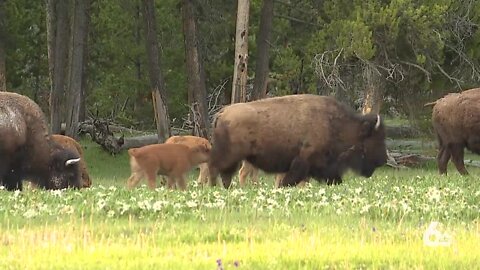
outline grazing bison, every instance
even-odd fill
[[[206,139],[201,137],[186,135],[184,136],[173,136],[169,138],[165,141],[166,144],[170,143],[181,144],[185,145],[192,148],[192,147],[196,147],[200,145],[203,145],[209,151],[211,150],[211,146],[210,142]],[[206,162],[199,164],[199,171],[200,169],[199,175],[197,180],[199,184],[207,184],[208,180],[208,175],[209,175],[207,162]]]
[[[370,177],[376,168],[386,163],[385,129],[379,115],[371,114],[364,115],[358,114],[330,97],[305,94],[271,98],[245,103],[233,104],[222,109],[217,115],[214,123],[211,155],[209,165],[211,185],[215,185],[217,175],[221,174],[224,186],[228,187],[240,161],[245,160],[268,173],[286,173],[279,186],[293,186],[311,176],[318,180],[325,179],[329,184],[340,183],[342,174],[350,168],[366,177]]]
[[[80,161],[79,156],[63,147],[52,140],[48,132],[45,116],[38,105],[26,96],[8,92],[0,92],[0,183],[8,190],[22,189],[22,180],[28,179],[37,186],[47,189],[58,189],[70,187],[80,187],[80,182],[78,162]]]
[[[87,188],[91,186],[92,182],[88,172],[86,162],[85,162],[83,150],[81,145],[74,139],[70,137],[62,135],[57,134],[53,134],[51,137],[53,141],[54,141],[60,145],[64,148],[70,150],[81,158],[79,162],[80,173],[82,182],[82,187]]]
[[[148,180],[148,185],[150,189],[155,189],[156,185],[156,178],[157,174],[163,175],[167,176],[167,184],[168,188],[175,188],[175,183],[180,190],[186,190],[185,174],[193,167],[201,163],[207,162],[209,158],[210,150],[202,144],[191,148],[182,144],[167,144],[154,144],[145,146],[138,148],[132,148],[127,151],[130,156],[131,175],[127,181],[127,185],[130,189],[136,186],[140,180],[146,176]]]
[[[439,151],[437,157],[437,163],[440,174],[446,174],[448,161],[451,158],[458,171],[463,175],[468,174],[464,164],[464,147],[477,154],[480,154],[480,88],[477,88],[464,91],[460,93],[451,93],[431,104],[434,104],[432,116],[433,125],[439,145]]]

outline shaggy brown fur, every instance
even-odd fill
[[[4,185],[7,190],[23,189],[22,181],[28,179],[35,184],[42,188],[51,189],[59,189],[69,187],[80,187],[79,167],[78,169],[79,156],[68,150],[63,148],[51,139],[43,112],[35,102],[25,96],[10,92],[0,92],[0,184]]]
[[[81,159],[79,163],[80,171],[82,182],[82,187],[87,188],[91,186],[92,182],[90,176],[89,176],[87,167],[82,147],[76,140],[70,137],[62,135],[56,134],[52,134],[54,135],[51,135],[52,140],[56,142],[66,149],[67,149],[78,155]]]
[[[448,162],[451,158],[458,171],[463,175],[469,174],[464,165],[464,147],[477,154],[480,154],[480,88],[476,88],[459,93],[451,93],[436,101],[432,114],[432,121],[439,145],[439,151],[437,157],[437,163],[440,174],[446,174]]]
[[[340,183],[342,174],[350,168],[366,177],[372,176],[374,169],[386,163],[385,131],[379,116],[374,114],[362,115],[354,112],[331,97],[312,95],[291,95],[282,97],[269,98],[252,102],[233,104],[224,108],[217,114],[213,129],[212,150],[209,165],[211,185],[216,185],[216,177],[220,172],[225,188],[230,186],[231,178],[237,169],[240,161],[246,160],[267,173],[286,173],[279,186],[292,186],[311,176],[317,179],[326,179],[328,183]]]
[[[181,144],[185,145],[192,148],[192,147],[196,147],[200,145],[203,145],[209,151],[211,150],[211,146],[210,142],[206,139],[201,137],[186,135],[184,136],[173,136],[169,138],[165,141],[166,144],[170,143]],[[208,174],[209,176],[208,167],[208,161],[198,165],[200,172],[199,170],[199,175],[197,181],[198,183],[202,184],[206,184],[208,181]]]
[[[156,185],[156,175],[158,174],[167,176],[167,184],[168,188],[175,188],[175,184],[181,190],[186,190],[185,174],[193,167],[208,160],[210,151],[204,145],[200,145],[191,148],[182,144],[155,144],[137,148],[132,148],[128,150],[130,157],[131,175],[127,182],[129,188],[135,187],[142,178],[146,177],[148,180],[148,185],[150,189],[155,189]]]

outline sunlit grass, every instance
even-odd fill
[[[0,269],[327,269],[479,269],[480,253],[480,169],[470,167],[471,176],[462,177],[450,166],[448,176],[439,176],[433,161],[420,168],[399,170],[386,167],[380,168],[370,180],[347,173],[343,185],[329,186],[314,181],[305,188],[273,189],[273,179],[262,174],[259,186],[250,185],[242,189],[238,187],[236,178],[232,189],[201,187],[194,183],[195,173],[190,176],[189,189],[185,192],[167,190],[162,187],[150,192],[144,185],[130,191],[124,187],[129,174],[128,158],[125,153],[115,157],[109,156],[93,145],[87,145],[86,156],[94,184],[93,188],[77,191],[50,191],[28,190],[21,192],[0,191]],[[424,244],[423,235],[432,221],[441,221],[443,231],[453,240],[446,246],[431,247]]]

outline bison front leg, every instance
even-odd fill
[[[289,170],[284,177],[279,185],[279,187],[291,186],[295,186],[296,185],[303,180],[307,178],[309,169],[309,166],[307,162],[303,158],[297,157],[292,162],[290,166]]]

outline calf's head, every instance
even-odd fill
[[[48,189],[62,189],[72,187],[76,188],[80,188],[82,184],[79,165],[80,157],[76,154],[69,150],[62,147],[54,142],[50,154],[49,168],[49,172]]]

